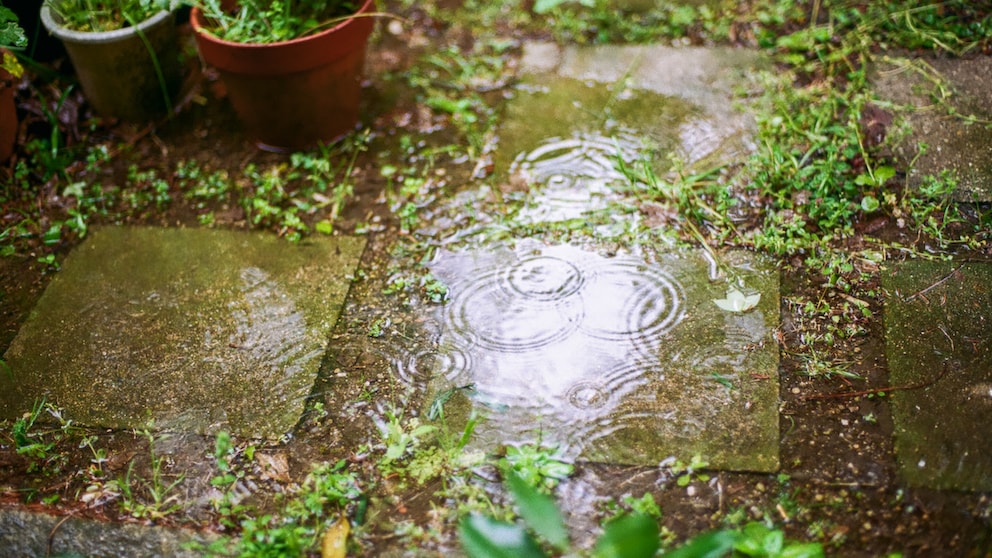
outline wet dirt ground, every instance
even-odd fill
[[[580,462],[557,494],[578,543],[588,545],[595,537],[602,499],[652,492],[663,512],[663,524],[680,540],[726,522],[771,517],[793,539],[822,541],[829,555],[856,556],[992,556],[992,501],[989,494],[904,487],[896,476],[892,421],[885,397],[876,394],[890,387],[884,349],[881,296],[865,297],[871,315],[860,319],[865,333],[834,345],[832,356],[845,358],[861,379],[807,376],[801,352],[802,333],[822,329],[826,324],[804,315],[797,301],[839,297],[837,291],[824,287],[825,277],[798,258],[781,261],[780,392],[780,472],[772,475],[712,471],[712,479],[679,487],[663,469]],[[370,53],[363,123],[375,136],[368,150],[359,155],[353,175],[356,190],[334,227],[338,233],[353,234],[357,224],[372,223],[361,268],[367,277],[353,285],[313,399],[326,402],[327,416],[309,411],[289,440],[258,447],[268,467],[255,466],[253,495],[262,509],[275,494],[303,478],[313,462],[346,459],[361,463],[356,447],[376,437],[372,416],[390,403],[403,405],[411,395],[395,387],[380,356],[350,349],[349,340],[367,337],[367,323],[388,314],[394,330],[417,332],[409,307],[381,295],[400,261],[397,248],[410,239],[382,193],[389,183],[380,171],[386,163],[401,164],[399,139],[407,133],[431,146],[452,142],[449,116],[429,110],[398,76],[418,63],[418,55],[435,45],[471,43],[468,30],[447,27],[415,10],[407,14],[412,21],[396,34],[380,28]],[[100,127],[85,140],[106,139],[123,148],[107,172],[110,180],[124,176],[130,163],[142,168],[173,169],[179,161],[193,160],[205,168],[236,173],[250,163],[262,165],[286,161],[286,155],[258,151],[244,135],[224,98],[222,85],[209,72],[199,73],[192,62],[187,101],[175,119],[143,130],[125,125]],[[78,439],[61,441],[54,450],[64,458],[55,472],[28,472],[29,460],[17,454],[5,435],[0,437],[0,504],[4,506],[111,521],[132,521],[108,498],[81,503],[76,496],[88,483],[89,449],[79,447]],[[167,456],[166,473],[186,476],[181,486],[189,511],[155,521],[159,524],[222,532],[205,500],[214,471],[212,438],[173,434],[155,442],[156,454]],[[5,351],[54,272],[28,254],[0,259],[0,352]],[[383,496],[370,516],[364,555],[379,555],[396,548],[398,537],[390,525],[407,520],[423,526],[431,523],[433,505],[444,505],[428,486],[402,490],[387,483],[379,489]],[[124,475],[132,462],[138,474],[150,475],[149,438],[134,432],[92,430],[109,457],[105,467],[111,475]],[[450,196],[479,178],[479,161],[452,160],[442,153],[435,164],[436,196]],[[169,208],[127,217],[128,223],[162,226],[197,226],[197,209],[177,195]],[[250,228],[240,206],[216,206],[217,227]],[[864,223],[876,237],[914,242],[894,222]],[[861,291],[878,289],[878,268],[870,262],[859,262],[850,275],[867,274]],[[367,378],[354,393],[333,391],[335,373]],[[425,543],[425,552],[451,553],[453,541]],[[74,238],[58,246],[62,257],[80,241]],[[485,93],[498,99],[509,81]],[[849,241],[852,251],[862,248],[857,235]],[[508,29],[506,35],[518,41],[542,36],[516,36]],[[508,73],[519,50],[510,49]]]

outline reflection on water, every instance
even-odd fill
[[[465,393],[487,420],[481,438],[483,445],[538,438],[558,444],[572,457],[593,455],[617,441],[609,439],[622,430],[676,442],[697,439],[722,420],[742,421],[739,414],[752,407],[744,371],[757,369],[747,346],[761,344],[769,332],[764,313],[731,314],[719,310],[711,299],[725,287],[709,283],[703,259],[682,260],[678,257],[652,264],[631,256],[604,257],[569,246],[535,247],[534,242],[511,253],[442,253],[430,267],[433,274],[449,286],[450,299],[433,319],[440,329],[434,348],[407,351],[393,362],[398,378],[409,385],[430,385],[435,392],[471,385],[474,389]],[[639,446],[622,451],[637,453]]]
[[[631,131],[619,129],[607,136],[596,133],[576,134],[568,138],[551,137],[545,140],[534,150],[519,154],[510,166],[510,175],[528,184],[544,186],[541,190],[529,193],[530,204],[517,216],[524,221],[560,221],[580,217],[584,212],[604,208],[611,195],[610,187],[614,182],[626,180],[624,176],[615,166],[618,159],[632,165],[641,157],[643,150],[643,139]]]

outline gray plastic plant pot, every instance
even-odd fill
[[[46,4],[41,7],[41,19],[48,31],[64,43],[86,97],[99,114],[133,122],[142,122],[156,119],[167,114],[182,82],[182,66],[180,59],[174,12],[162,11],[134,26],[108,32],[80,32],[63,27],[61,18]]]

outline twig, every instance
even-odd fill
[[[958,273],[958,271],[966,264],[962,263],[946,275],[931,285],[907,297],[903,298],[903,302],[908,302],[917,297],[920,296],[942,284]]]
[[[948,370],[946,361],[939,375],[931,380],[908,385],[892,386],[880,388],[825,394],[816,394],[802,397],[799,399],[805,401],[812,400],[821,400],[842,398],[857,397],[874,394],[919,389],[931,386],[941,380],[946,374]]]

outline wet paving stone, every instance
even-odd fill
[[[591,129],[617,125],[632,128],[663,146],[671,146],[686,163],[719,162],[751,152],[752,117],[740,104],[738,92],[746,90],[755,71],[769,67],[767,61],[758,52],[739,49],[608,45],[593,47],[561,46],[544,43],[526,44],[521,62],[522,85],[510,105],[505,124],[501,128],[501,152],[508,143],[515,147],[515,141],[505,142],[506,130],[516,131],[516,127],[529,128],[535,134],[559,130],[562,125]],[[608,92],[599,98],[580,94],[576,97],[557,93],[559,80],[572,80]],[[556,94],[561,100],[553,101],[547,111],[529,110],[527,98],[542,94]]]
[[[6,558],[35,558],[40,556],[137,557],[158,557],[191,558],[202,556],[203,552],[190,548],[190,544],[208,545],[219,537],[214,535],[182,530],[122,523],[112,523],[68,517],[60,517],[14,510],[0,510],[0,554]]]
[[[943,171],[952,171],[959,179],[959,187],[954,196],[958,201],[975,202],[992,202],[992,135],[988,124],[992,119],[992,96],[989,92],[988,76],[992,74],[992,58],[981,56],[971,59],[911,59],[893,58],[877,65],[872,87],[883,101],[909,107],[904,117],[913,131],[895,143],[894,151],[908,170],[910,186],[920,187],[928,176],[939,177]],[[898,115],[875,110],[874,116],[867,122],[869,131],[886,129],[893,134],[898,134]],[[956,112],[959,117],[950,116],[950,111]],[[937,100],[947,104],[943,108]],[[927,146],[921,151],[920,144]]]
[[[413,355],[404,367],[407,382],[425,382],[432,386],[432,409],[463,420],[473,411],[483,419],[476,431],[479,444],[486,446],[534,440],[559,445],[566,455],[589,461],[655,465],[672,456],[687,463],[696,454],[718,469],[772,471],[778,468],[778,348],[771,334],[778,324],[778,276],[773,264],[741,253],[728,254],[723,262],[731,280],[710,281],[711,263],[698,252],[667,253],[652,262],[632,255],[603,256],[579,248],[522,241],[514,249],[443,253],[431,266],[431,272],[449,286],[450,299],[433,317],[432,329],[440,332],[436,350]],[[735,285],[757,305],[740,312],[720,308],[730,285]]]
[[[0,376],[0,415],[15,418],[43,398],[63,410],[66,417],[79,424],[119,428],[149,427],[207,433],[223,430],[245,437],[277,438],[287,433],[298,421],[365,243],[363,239],[344,237],[313,237],[297,246],[270,235],[206,229],[108,228],[96,230],[68,257],[4,356],[11,372]]]
[[[992,453],[988,449],[988,426],[992,422],[992,330],[992,264],[910,261],[896,265],[883,276],[883,286],[888,293],[885,307],[886,349],[892,385],[903,389],[893,392],[891,401],[895,426],[895,445],[901,478],[910,485],[946,489],[992,491]]]

